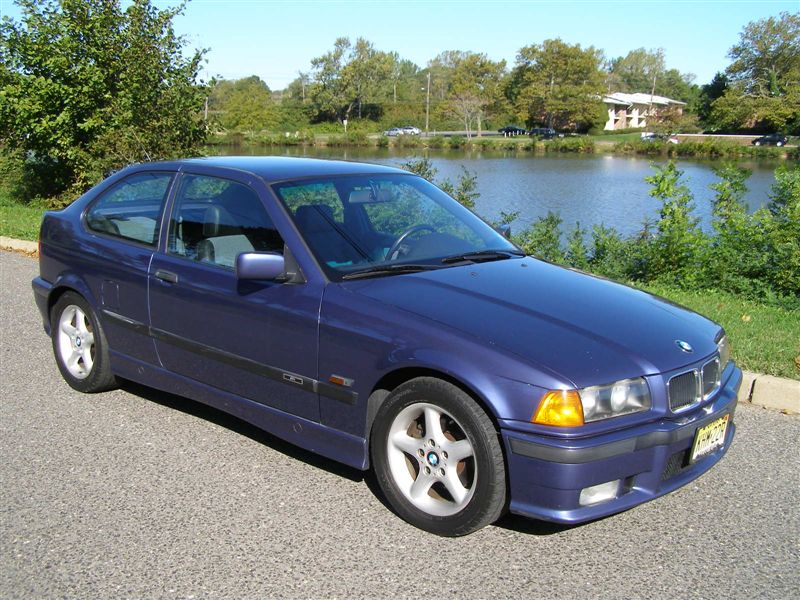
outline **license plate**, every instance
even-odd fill
[[[691,461],[693,462],[712,452],[723,445],[730,415],[727,414],[722,417],[702,427],[697,430],[692,448]]]

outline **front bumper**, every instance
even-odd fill
[[[510,487],[510,512],[558,523],[580,523],[619,512],[675,490],[704,473],[720,460],[730,446],[735,433],[734,416],[742,376],[739,368],[734,368],[724,385],[711,401],[689,412],[625,430],[578,440],[562,440],[505,429],[501,430],[508,460]],[[723,445],[694,463],[689,460],[695,435],[698,429],[726,415],[730,417]],[[621,481],[617,497],[587,507],[579,504],[581,489],[615,480]]]

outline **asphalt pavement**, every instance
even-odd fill
[[[442,539],[410,527],[387,509],[369,476],[296,449],[244,423],[186,399],[135,386],[95,396],[74,392],[60,378],[34,302],[29,282],[38,270],[35,259],[0,251],[0,393],[0,598],[446,598],[797,598],[800,587],[800,416],[742,404],[736,414],[737,436],[727,456],[712,471],[678,491],[624,513],[577,527],[563,527],[512,517],[465,538]]]

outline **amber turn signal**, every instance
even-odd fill
[[[584,424],[583,408],[579,393],[575,390],[550,390],[544,394],[532,419],[532,423],[562,427],[576,427]]]

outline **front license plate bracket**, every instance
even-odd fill
[[[730,420],[730,414],[726,414],[721,417],[697,429],[691,451],[690,462],[693,463],[716,450],[723,445],[725,440],[728,424]]]

